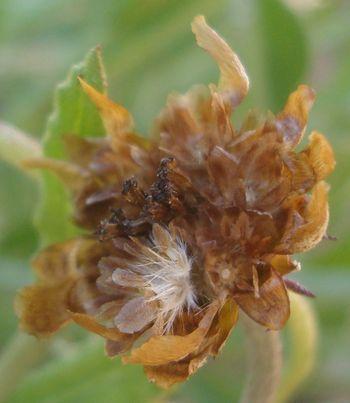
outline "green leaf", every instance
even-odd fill
[[[110,403],[118,401],[118,403],[138,403],[150,402],[152,398],[160,394],[161,390],[157,388],[147,380],[140,366],[129,365],[123,366],[118,358],[111,360],[104,355],[102,343],[94,340],[84,344],[78,352],[72,354],[67,358],[59,358],[35,371],[24,380],[10,399],[10,403],[29,402],[42,403],[46,402],[55,403],[74,403],[80,401],[87,403],[94,403],[99,402]]]
[[[104,135],[103,125],[97,111],[79,85],[77,77],[81,76],[98,90],[104,92],[106,88],[106,83],[100,48],[98,47],[89,52],[83,62],[73,67],[66,81],[59,85],[56,91],[54,102],[54,109],[48,121],[46,133],[43,142],[43,150],[44,156],[53,158],[64,159],[66,156],[62,139],[62,135],[71,134],[79,136],[100,136]],[[77,233],[77,230],[70,220],[71,214],[71,205],[69,196],[63,186],[53,174],[45,172],[43,176],[42,193],[42,201],[36,219],[36,224],[43,244],[61,241],[70,237]]]
[[[271,105],[276,111],[281,108],[290,92],[293,91],[302,78],[307,64],[307,48],[303,29],[297,17],[279,0],[267,0],[261,1],[256,1],[258,16],[258,24],[261,35],[263,51],[265,60],[265,73],[267,81],[267,87],[269,92],[267,95],[270,99]]]

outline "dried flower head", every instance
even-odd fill
[[[165,387],[185,380],[211,356],[218,354],[237,320],[239,308],[267,329],[280,330],[288,319],[290,310],[287,287],[304,292],[302,287],[282,277],[301,267],[290,255],[309,250],[322,240],[328,224],[328,186],[323,180],[333,171],[335,163],[332,150],[322,133],[312,132],[307,148],[299,152],[294,151],[305,131],[309,111],[316,96],[311,88],[301,85],[290,95],[282,112],[275,116],[260,117],[250,113],[239,129],[232,125],[230,116],[248,92],[249,82],[243,66],[225,41],[199,16],[194,19],[192,28],[199,45],[213,57],[220,69],[220,84],[194,88],[184,95],[172,95],[156,121],[154,132],[147,140],[134,133],[132,116],[81,79],[82,87],[99,109],[108,136],[99,141],[67,136],[65,142],[71,157],[71,162],[43,159],[27,161],[28,166],[49,169],[59,176],[72,192],[75,223],[92,234],[48,247],[35,258],[33,265],[38,277],[37,283],[20,291],[15,303],[23,330],[39,336],[49,336],[67,322],[73,321],[106,339],[106,351],[109,356],[125,353],[124,362],[143,364],[148,378]]]

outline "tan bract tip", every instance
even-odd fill
[[[105,128],[113,143],[118,143],[120,139],[124,134],[132,131],[134,126],[133,119],[131,115],[126,108],[113,102],[104,94],[99,92],[81,78],[78,75],[78,79],[84,91],[96,106],[100,113]]]
[[[240,103],[247,93],[249,89],[249,80],[245,70],[241,62],[238,57],[225,41],[220,37],[218,33],[211,28],[206,22],[204,16],[200,15],[195,17],[191,25],[197,41],[198,45],[210,54],[217,63],[219,67],[221,75],[219,81],[219,91],[226,95],[233,106],[236,106]]]

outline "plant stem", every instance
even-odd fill
[[[38,178],[37,174],[24,169],[22,164],[25,159],[41,156],[42,151],[39,143],[33,138],[14,127],[0,120],[0,160],[3,160],[18,168],[28,175],[34,178]]]
[[[48,350],[48,343],[43,341],[38,340],[34,337],[18,332],[12,338],[3,348],[0,360],[0,402],[4,402],[15,388],[19,382],[29,369],[33,368],[46,354]]]
[[[281,383],[278,391],[277,402],[282,403],[286,402],[304,380],[310,373],[314,365],[315,361],[317,346],[317,327],[314,312],[309,300],[302,296],[290,292],[291,310],[291,316],[287,327],[289,339],[288,341],[291,347],[289,356],[287,360],[287,365],[283,375]]]
[[[241,320],[245,328],[247,352],[247,377],[244,391],[241,398],[240,403],[271,403],[275,401],[280,378],[282,363],[282,350],[279,331],[268,331],[260,325],[259,325],[252,320],[241,311]]]

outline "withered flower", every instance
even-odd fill
[[[75,208],[74,219],[77,225],[87,230],[88,235],[46,248],[35,258],[33,265],[38,277],[37,283],[20,291],[15,305],[23,329],[38,336],[48,336],[70,321],[104,337],[108,356],[124,353],[123,362],[143,364],[148,378],[165,387],[185,380],[211,356],[217,355],[237,321],[239,308],[267,329],[280,330],[288,319],[290,310],[287,286],[293,284],[282,277],[301,267],[290,255],[312,249],[324,237],[328,222],[327,184],[323,180],[333,171],[335,163],[331,147],[322,134],[312,131],[308,147],[297,153],[295,149],[304,134],[309,111],[316,96],[311,88],[301,85],[290,95],[282,112],[275,116],[260,117],[250,113],[239,129],[233,126],[230,119],[232,113],[248,92],[249,82],[243,66],[236,55],[221,37],[206,24],[204,16],[194,18],[192,29],[199,45],[213,57],[220,69],[220,84],[193,88],[184,95],[172,95],[156,121],[154,131],[147,140],[135,133],[130,113],[81,80],[82,87],[99,109],[108,136],[98,141],[66,135],[65,141],[71,162],[46,159],[27,160],[27,166],[49,169],[59,176],[71,191]]]

